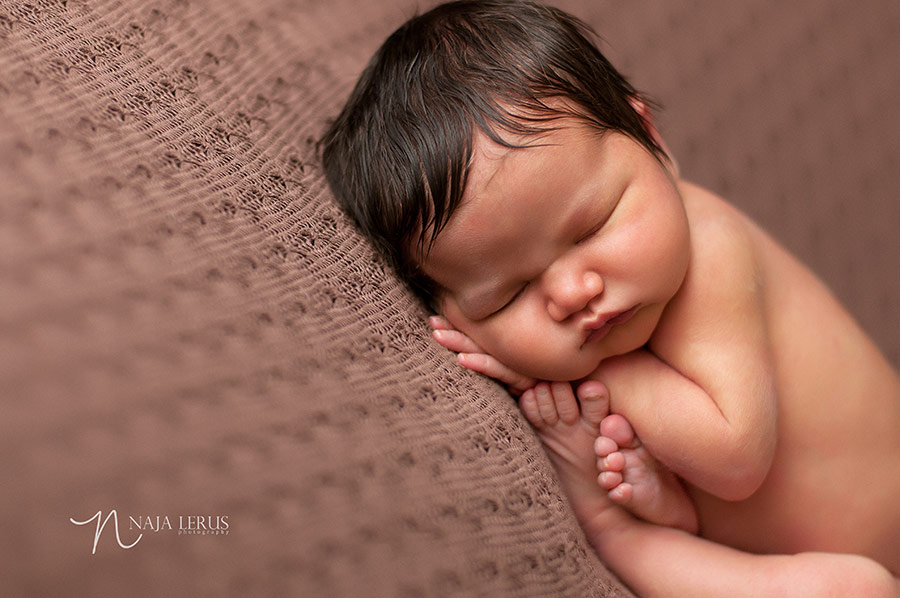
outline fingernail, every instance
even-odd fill
[[[433,329],[432,334],[434,338],[439,340],[443,338],[444,336],[444,331],[442,330],[434,330]]]

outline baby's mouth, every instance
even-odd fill
[[[615,312],[603,315],[588,323],[584,326],[585,338],[583,344],[589,344],[601,340],[607,336],[614,326],[627,322],[636,314],[641,305],[636,305],[629,309],[621,312]]]

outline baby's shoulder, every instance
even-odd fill
[[[750,219],[729,203],[711,191],[688,182],[680,181],[678,187],[683,198],[692,236],[699,244],[732,245],[734,250],[749,249],[752,223]]]
[[[658,353],[677,354],[684,350],[686,337],[710,346],[716,346],[723,335],[727,337],[757,336],[758,329],[765,326],[762,316],[764,290],[758,230],[749,218],[713,193],[692,184],[680,182],[679,189],[682,195],[689,222],[691,253],[688,270],[681,287],[669,303],[651,341],[651,345]]]
[[[684,202],[690,228],[692,257],[689,272],[690,281],[702,291],[704,297],[710,298],[721,293],[736,292],[743,293],[756,287],[760,280],[759,237],[755,224],[745,215],[714,193],[690,183],[680,182],[679,186]]]

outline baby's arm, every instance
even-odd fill
[[[589,381],[578,386],[579,401],[585,396],[601,396],[607,411],[594,421],[592,417],[585,418],[596,426],[594,437],[594,453],[598,456],[597,467],[602,470],[597,481],[607,491],[610,499],[643,519],[661,525],[677,527],[693,533],[697,532],[697,518],[694,506],[677,477],[647,451],[634,434],[634,430],[621,415],[608,415],[609,394],[604,385]],[[462,365],[505,383],[513,394],[520,395],[519,406],[551,452],[559,452],[559,443],[549,442],[547,433],[564,413],[571,413],[574,408],[576,418],[580,407],[571,395],[571,385],[567,382],[540,383],[518,373],[488,354],[464,334],[455,330],[449,322],[437,315],[429,319],[437,341],[447,348],[457,352]],[[553,389],[563,389],[562,394]],[[583,402],[580,406],[584,412],[585,406]]]
[[[608,386],[614,411],[624,414],[653,454],[688,482],[725,500],[743,500],[755,492],[768,473],[775,452],[777,405],[774,376],[764,305],[764,277],[758,270],[753,243],[745,226],[738,220],[721,219],[700,224],[693,233],[697,241],[691,270],[681,290],[668,306],[646,349],[604,360],[594,375]]]
[[[725,500],[738,500],[746,498],[758,488],[768,471],[774,446],[774,422],[767,422],[769,413],[756,413],[749,405],[739,405],[737,409],[727,411],[698,384],[662,361],[648,350],[641,350],[606,360],[591,377],[601,381],[609,388],[612,411],[626,417],[650,452],[674,472],[691,484]]]

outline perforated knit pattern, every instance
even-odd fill
[[[382,265],[333,204],[316,158],[316,141],[341,105],[363,64],[386,35],[416,10],[414,0],[246,0],[225,3],[206,0],[0,0],[0,506],[0,594],[14,596],[627,596],[597,560],[572,517],[540,445],[512,402],[496,385],[459,369],[450,355],[429,341],[422,308]],[[729,8],[712,0],[682,3],[571,2],[557,3],[592,21],[610,42],[610,56],[669,106],[662,127],[688,175],[725,193],[787,237],[795,249],[842,286],[839,291],[897,361],[897,200],[897,118],[884,116],[896,94],[897,8],[895,1],[788,3],[756,0]],[[135,541],[128,517],[152,520],[133,549],[121,549],[110,521],[92,556],[93,528],[70,523],[116,509],[122,542]],[[178,526],[191,515],[214,525],[227,516],[229,535],[178,535]],[[817,64],[816,87],[794,87]],[[738,67],[745,74],[720,88],[716,81]],[[849,50],[835,56],[833,40],[842,40]],[[174,529],[152,529],[166,515]]]
[[[4,2],[0,11],[0,106],[3,414],[0,423],[0,452],[3,456],[2,595],[367,596],[607,596],[617,590],[574,522],[535,436],[509,399],[493,384],[461,371],[448,353],[430,343],[423,310],[384,268],[332,203],[317,164],[315,141],[338,109],[366,57],[389,31],[412,13],[409,2],[190,2]],[[132,549],[120,549],[111,521],[91,555],[94,527],[71,524],[116,509],[123,544],[145,534]],[[229,535],[177,535],[189,515],[217,528],[226,516]],[[173,529],[154,530],[157,516],[168,517]],[[141,517],[145,528],[137,531],[128,517]]]

